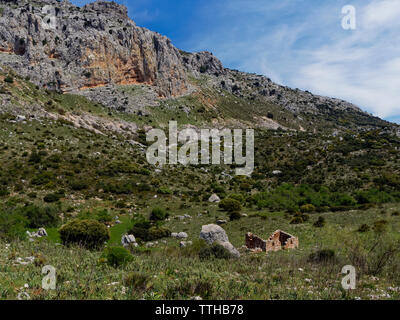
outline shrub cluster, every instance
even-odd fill
[[[60,228],[59,230],[61,239],[64,245],[71,245],[73,244],[80,245],[89,249],[95,249],[100,247],[104,245],[104,243],[110,239],[109,231],[105,225],[95,220],[84,220],[74,219]]]

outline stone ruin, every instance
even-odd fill
[[[278,251],[284,249],[295,249],[299,247],[299,242],[298,238],[283,231],[277,230],[266,240],[262,239],[250,232],[246,234],[246,247],[252,251],[265,252],[273,252]]]

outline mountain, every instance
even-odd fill
[[[66,1],[48,0],[1,0],[0,37],[1,64],[10,67],[20,75],[43,88],[83,95],[110,108],[133,114],[153,114],[147,106],[160,106],[165,99],[177,99],[182,98],[184,104],[189,97],[207,106],[200,120],[207,123],[210,118],[222,125],[233,120],[247,126],[304,130],[348,129],[397,128],[393,125],[370,115],[354,105],[341,100],[318,96],[296,89],[291,89],[274,83],[266,77],[224,68],[221,62],[209,52],[191,53],[181,51],[174,47],[170,40],[159,34],[137,26],[128,16],[127,8],[114,2],[98,1],[79,8]],[[50,17],[42,10],[45,4],[53,7],[56,22],[53,28],[42,24]],[[143,85],[146,90],[140,94],[121,92],[120,87],[130,85]],[[186,105],[184,111],[197,113],[196,105]]]

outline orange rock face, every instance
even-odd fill
[[[29,76],[32,82],[47,88],[64,91],[83,90],[111,84],[129,85],[134,84],[145,84],[154,86],[160,97],[178,96],[186,93],[188,86],[185,67],[182,62],[179,50],[173,46],[167,38],[159,34],[137,26],[128,16],[126,7],[110,2],[98,1],[79,8],[67,2],[60,3],[56,1],[51,5],[57,8],[55,29],[43,27],[40,0],[36,5],[27,4],[21,0],[21,11],[7,6],[0,18],[0,52],[10,52],[20,57],[13,62],[13,68],[24,76]]]

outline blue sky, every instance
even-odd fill
[[[178,48],[188,51],[200,51],[205,50],[213,52],[227,67],[266,75],[281,84],[310,91],[317,94],[340,98],[354,103],[372,114],[400,123],[400,0],[217,0],[135,0],[131,1],[116,0],[128,7],[130,17],[139,25],[168,36]],[[356,9],[357,26],[355,30],[344,30],[341,25],[343,15],[341,11],[344,5],[353,5]],[[82,5],[92,1],[74,0],[73,4]]]

